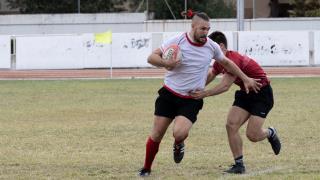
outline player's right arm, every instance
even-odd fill
[[[148,63],[155,66],[159,67],[163,67],[167,69],[167,70],[171,70],[177,65],[180,63],[180,60],[176,59],[173,58],[168,60],[164,60],[162,57],[162,52],[160,48],[158,48],[154,50],[148,58]]]
[[[246,92],[247,93],[249,93],[250,89],[257,93],[260,89],[262,85],[262,84],[257,81],[261,81],[258,79],[254,79],[249,77],[241,71],[241,70],[233,61],[226,57],[225,56],[222,60],[218,61],[217,62],[221,65],[229,72],[238,77],[243,81]]]
[[[212,72],[212,68],[210,68],[207,75],[206,85],[207,85],[215,79],[216,75]]]
[[[236,79],[237,77],[228,73],[225,73],[222,77],[222,78],[219,84],[218,84],[211,89],[207,90],[208,92],[207,91],[207,96],[212,96],[220,94],[225,92],[228,91]]]
[[[206,97],[211,96],[217,95],[225,92],[229,90],[229,89],[232,85],[236,78],[237,77],[230,74],[226,73],[225,73],[222,78],[219,84],[218,84],[212,88],[207,90],[199,90],[192,92],[190,92],[190,95],[195,99],[202,99]]]

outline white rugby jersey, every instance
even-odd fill
[[[205,86],[207,75],[208,70],[212,59],[218,60],[222,60],[224,57],[224,55],[220,48],[218,44],[208,38],[205,44],[199,44],[192,42],[188,36],[188,33],[184,33],[181,35],[176,36],[164,42],[161,46],[162,53],[169,45],[174,44],[178,44],[180,48],[182,55],[181,64],[177,66],[172,70],[167,72],[165,76],[164,83],[164,87],[176,95],[182,97],[187,98],[191,98],[188,93],[195,90],[203,90]]]

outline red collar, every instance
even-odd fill
[[[191,45],[201,47],[205,45],[207,41],[207,37],[206,40],[204,43],[196,43],[191,41],[191,39],[189,39],[187,31],[185,34],[188,41]]]

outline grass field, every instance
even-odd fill
[[[156,79],[137,79],[133,80],[77,80],[55,81],[0,81],[0,179],[140,179],[137,175],[137,170],[143,166],[146,139],[151,130],[153,119],[154,102],[157,90],[162,84],[162,80]],[[239,179],[320,179],[320,78],[274,78],[272,82],[275,98],[275,105],[266,122],[265,127],[271,125],[277,127],[283,145],[283,149],[279,156],[274,156],[268,141],[256,143],[249,142],[245,136],[243,127],[241,131],[244,142],[244,154],[247,171],[246,175],[225,175],[221,172],[234,162],[228,145],[225,127],[225,118],[233,99],[233,93],[237,86],[223,95],[207,98],[203,109],[186,142],[186,152],[184,160],[179,165],[175,164],[172,158],[172,128],[169,129],[161,144],[159,152],[154,162],[152,175],[149,179]]]

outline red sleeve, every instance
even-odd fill
[[[213,66],[212,70],[213,74],[217,75],[221,73],[222,73],[223,68],[222,68],[220,64],[215,61],[213,65]]]

